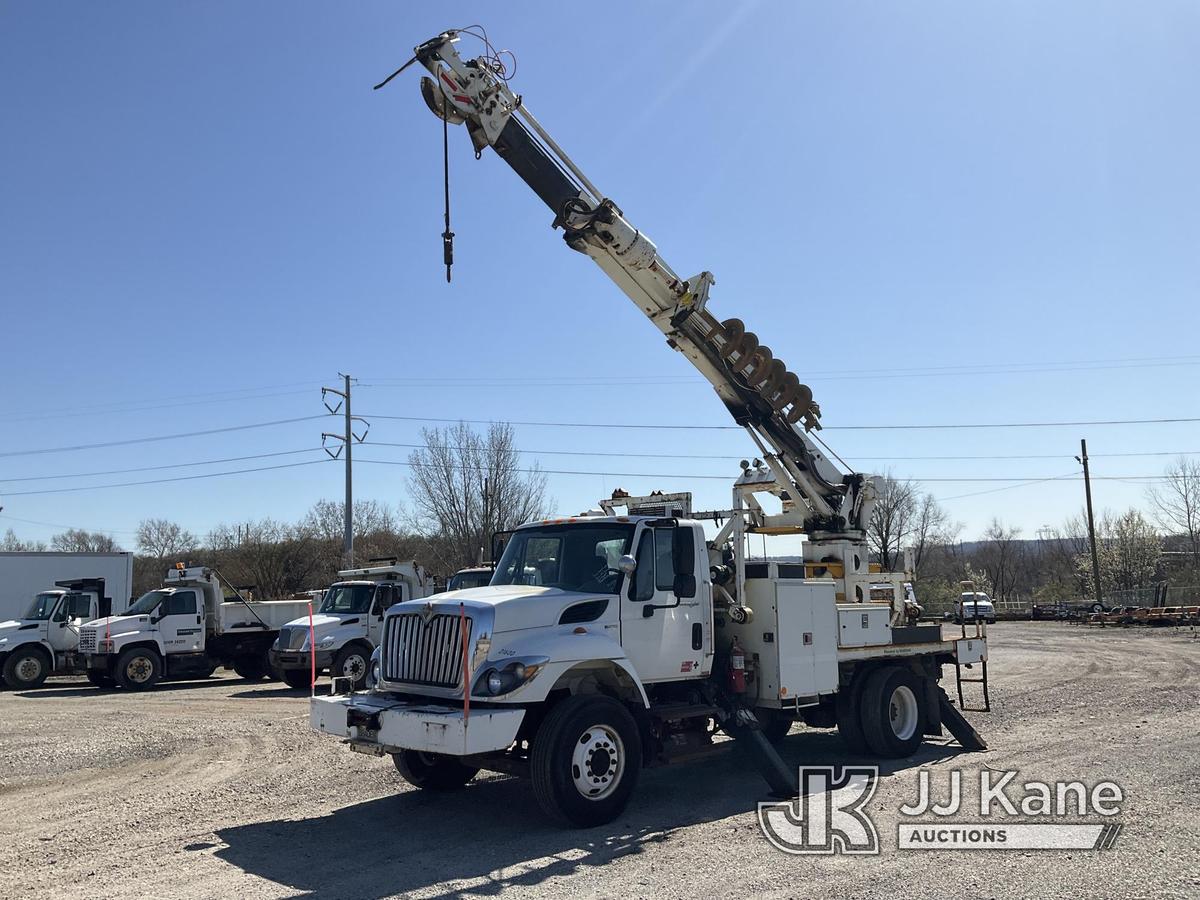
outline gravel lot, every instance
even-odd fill
[[[0,896],[339,897],[497,895],[665,897],[723,896],[812,897],[1200,897],[1200,641],[1184,630],[1089,629],[1055,623],[1003,623],[991,629],[993,713],[970,716],[992,747],[986,754],[961,754],[945,742],[928,743],[917,757],[888,768],[872,804],[882,843],[881,857],[796,857],[772,849],[756,826],[756,801],[767,799],[764,785],[736,752],[702,763],[646,772],[628,812],[610,827],[567,832],[546,824],[525,782],[484,774],[463,792],[439,797],[408,789],[387,761],[363,757],[307,730],[307,697],[272,683],[251,684],[230,677],[163,685],[150,694],[101,693],[79,681],[59,678],[35,693],[0,693]],[[1112,851],[897,851],[898,806],[916,798],[917,773],[924,765],[943,786],[948,769],[962,767],[966,785],[983,769],[1020,769],[1023,778],[1117,780],[1125,789],[1121,836]],[[841,761],[836,733],[795,729],[782,752],[790,764]]]

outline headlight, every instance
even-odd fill
[[[376,648],[371,657],[369,665],[366,686],[368,690],[373,690],[379,684],[381,677],[381,648]]]
[[[97,653],[111,653],[113,649],[113,640],[102,640],[97,642]]]
[[[528,657],[521,660],[515,660],[505,663],[502,668],[487,668],[476,680],[472,691],[473,695],[487,694],[493,696],[510,693],[532,680],[548,661],[548,657]]]

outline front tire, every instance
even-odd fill
[[[412,750],[405,750],[392,754],[395,767],[401,776],[410,784],[420,789],[435,791],[449,791],[461,788],[479,772],[478,768],[465,765],[456,758],[439,754],[425,753]]]
[[[860,709],[863,731],[868,746],[876,755],[886,758],[900,758],[910,756],[916,751],[923,739],[922,686],[919,678],[910,670],[896,666],[886,666],[871,673],[863,687]]]
[[[38,646],[28,646],[13,651],[5,661],[3,668],[3,680],[11,689],[30,689],[39,687],[43,684],[50,673],[52,664],[49,655]]]
[[[162,663],[157,653],[147,648],[132,648],[123,652],[118,658],[115,671],[116,684],[123,688],[140,691],[151,689],[162,677]]]
[[[623,812],[636,785],[640,770],[642,751],[640,733],[630,712],[619,702],[606,696],[576,695],[562,701],[552,708],[534,738],[531,757],[531,772],[534,794],[543,811],[555,821],[566,826],[589,827],[609,823]]]
[[[341,677],[353,679],[353,687],[355,691],[365,690],[369,668],[370,650],[364,650],[361,646],[351,645],[342,649],[337,655],[330,670],[330,678]]]
[[[311,674],[310,670],[295,669],[286,669],[282,671],[282,678],[289,688],[300,690],[307,690],[311,688]]]

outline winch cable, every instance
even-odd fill
[[[454,234],[450,229],[450,190],[448,152],[448,119],[443,115],[443,170],[444,192],[444,219],[445,229],[442,234],[443,244],[443,259],[446,269],[446,282],[451,283],[451,270],[453,263],[453,244]]]

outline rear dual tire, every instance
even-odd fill
[[[838,731],[852,753],[869,754],[884,758],[902,758],[915,754],[923,739],[925,720],[923,707],[924,687],[922,679],[910,670],[897,666],[885,666],[872,671],[864,678],[858,679],[838,694],[836,712]]]

